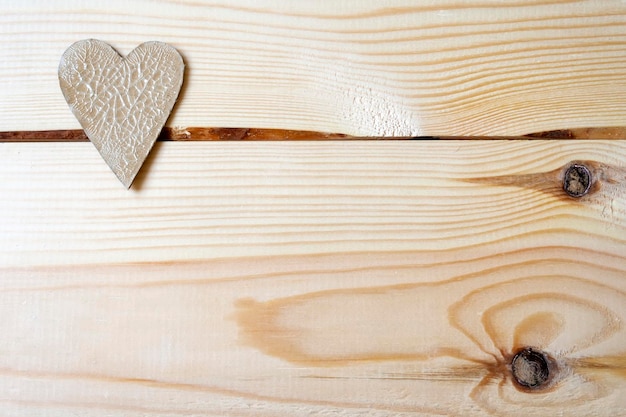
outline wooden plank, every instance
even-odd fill
[[[457,0],[410,0],[338,2],[333,0],[288,2],[277,0],[156,2],[136,0],[113,0],[87,7],[83,2],[67,0],[51,2],[4,2],[0,7],[0,128],[7,131],[73,129],[78,127],[59,90],[56,71],[62,52],[72,43],[83,38],[101,38],[125,54],[143,41],[165,40],[180,50],[187,64],[186,82],[180,100],[169,122],[170,127],[200,126],[318,131],[364,136],[460,135],[517,135],[560,129],[621,126],[626,117],[626,4],[617,0],[594,1],[540,0],[535,1]]]
[[[345,416],[491,415],[506,416],[584,415],[617,416],[626,408],[626,194],[625,141],[535,141],[293,142],[158,143],[133,190],[122,188],[89,143],[0,144],[0,333],[0,407],[3,415],[32,416],[143,416],[147,415],[278,416],[340,415]],[[516,350],[530,345],[552,357],[551,386],[531,392],[513,383],[509,364]],[[574,160],[589,166],[595,180],[590,194],[577,200],[563,194],[561,182],[564,169]]]

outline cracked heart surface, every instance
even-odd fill
[[[73,113],[102,157],[126,188],[130,187],[170,114],[178,96],[183,82],[184,64],[182,57],[173,47],[161,42],[148,42],[140,45],[125,57],[120,56],[111,46],[99,40],[90,39],[77,42],[68,48],[63,55],[59,67],[59,79],[62,92]]]

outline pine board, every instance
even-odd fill
[[[430,415],[471,416],[622,415],[626,402],[626,243],[625,142],[621,141],[534,141],[206,142],[158,142],[135,186],[128,192],[118,182],[89,143],[0,144],[0,334],[0,409],[5,416],[189,416],[413,416]],[[559,366],[552,388],[529,393],[514,386],[507,364],[514,350],[529,345],[553,355]],[[577,201],[563,195],[559,177],[571,161],[586,161],[598,179],[591,194]]]
[[[559,129],[622,126],[626,115],[626,4],[618,0],[588,1],[550,0],[516,1],[487,0],[291,1],[167,1],[113,0],[98,4],[67,0],[51,1],[1,1],[0,13],[0,130],[13,131],[80,128],[61,96],[55,71],[66,47],[83,38],[97,38],[110,43],[124,55],[144,41],[158,40],[170,43],[182,53],[187,65],[184,89],[168,125],[172,127],[221,127],[305,130],[365,136],[457,135],[518,135]]]

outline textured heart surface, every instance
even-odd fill
[[[149,42],[141,44],[126,57],[122,57],[109,45],[101,41],[90,39],[77,42],[68,48],[63,55],[59,67],[59,79],[62,92],[71,109],[87,135],[102,157],[124,185],[129,188],[150,151],[172,110],[183,82],[184,64],[182,57],[173,47],[161,42]]]

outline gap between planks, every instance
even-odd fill
[[[357,137],[339,133],[275,129],[237,128],[183,127],[165,127],[157,140],[161,141],[287,141],[310,140],[401,140],[424,139],[527,139],[532,138],[555,139],[620,139],[626,137],[626,127],[583,128],[558,130],[534,133],[522,136],[494,136],[490,137],[454,136],[432,136],[396,137],[392,136],[384,137]],[[89,140],[82,129],[70,129],[68,130],[12,131],[0,132],[0,142],[84,142]]]

